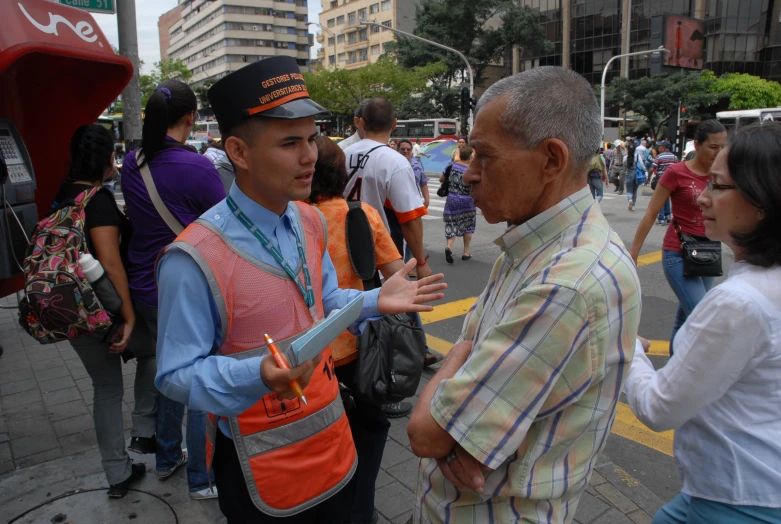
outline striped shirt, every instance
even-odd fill
[[[678,160],[674,154],[666,150],[665,152],[658,154],[656,158],[653,162],[653,167],[655,172],[655,176],[661,177],[667,168],[672,165],[678,162]]]
[[[461,339],[474,341],[472,353],[454,377],[441,382],[433,398],[430,412],[435,419],[465,450],[493,471],[487,473],[484,495],[459,490],[443,477],[434,459],[422,459],[419,470],[415,522],[485,523],[534,522],[570,522],[614,421],[616,405],[633,356],[641,306],[640,286],[633,261],[585,187],[541,214],[507,232],[496,241],[503,252],[495,264],[487,286],[466,317]]]

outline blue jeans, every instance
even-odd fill
[[[635,204],[637,200],[638,186],[636,177],[633,173],[631,176],[628,172],[626,180],[626,194],[628,202]]]
[[[652,524],[744,524],[754,523],[781,524],[781,509],[752,506],[742,506],[726,504],[689,496],[682,493],[657,511],[652,520]]]
[[[156,464],[156,470],[167,471],[174,467],[182,456],[182,423],[184,415],[184,405],[159,394],[158,399],[157,427],[156,438],[157,443]],[[206,415],[203,411],[188,410],[187,416],[186,437],[188,457],[187,468],[188,485],[191,492],[199,491],[209,486],[209,481],[214,479],[213,472],[207,474],[206,463]]]
[[[693,310],[709,290],[713,287],[715,277],[684,277],[683,265],[684,265],[682,252],[663,250],[663,271],[669,284],[679,301],[678,307],[670,340],[670,355],[672,356],[675,336]]]
[[[658,221],[669,221],[672,215],[670,198],[668,198],[665,203],[657,218]]]
[[[158,393],[157,401],[156,440],[157,444],[156,461],[156,469],[162,471],[170,470],[178,463],[182,454],[182,426],[185,406]],[[209,477],[206,466],[206,413],[189,409],[186,431],[188,456],[187,473],[190,492],[201,490],[209,486]],[[135,300],[133,304],[137,317],[135,337],[143,339],[145,344],[156,345],[157,335],[157,308]],[[210,477],[213,481],[213,472]]]
[[[593,177],[589,176],[588,183],[593,198],[599,203],[603,198],[604,190],[603,181],[601,177]]]

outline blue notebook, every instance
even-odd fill
[[[363,295],[361,294],[339,310],[334,311],[326,318],[314,326],[308,333],[291,344],[292,354],[294,361],[292,365],[297,366],[308,360],[314,359],[327,346],[359,318],[363,304]]]

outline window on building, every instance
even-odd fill
[[[367,41],[368,39],[367,31],[366,29],[362,29],[358,31],[358,41]]]
[[[392,1],[390,0],[383,0],[381,3],[381,10],[384,11],[391,9],[392,5]]]
[[[392,21],[384,21],[386,22],[382,22],[382,25],[389,28],[392,28]],[[381,30],[385,31],[386,29],[384,28]]]
[[[334,42],[334,37],[329,37],[327,41],[328,45],[334,45],[335,41]]]
[[[343,52],[338,54],[338,61],[340,62],[344,62],[346,59],[346,53]]]
[[[347,63],[350,64],[355,63],[356,59],[355,55],[355,51],[351,51],[347,53]]]
[[[336,25],[342,25],[345,23],[345,19],[344,15],[343,15],[336,17]]]
[[[347,35],[348,39],[348,44],[353,44],[357,43],[357,34],[356,32],[352,32]]]
[[[380,28],[376,26],[371,26],[371,33],[374,34],[378,33],[380,32]]]
[[[374,55],[380,54],[380,45],[373,45],[371,48],[371,54]]]
[[[333,55],[329,55],[328,60],[329,60],[329,64],[334,65],[336,61],[335,56]]]
[[[337,43],[344,43],[345,37],[345,35],[344,34],[340,34],[338,35],[337,36]]]
[[[287,34],[294,35],[296,34],[296,29],[293,27],[288,27],[287,30]]]
[[[372,14],[378,13],[380,9],[379,6],[378,2],[377,4],[372,4],[369,9],[369,13]]]
[[[356,12],[352,12],[348,14],[348,25],[355,25],[356,23]]]
[[[368,50],[369,49],[365,48],[364,49],[360,49],[358,53],[358,61],[367,61],[368,59]]]
[[[330,6],[332,9],[338,7],[338,0],[335,0],[330,3]]]
[[[360,9],[358,12],[358,17],[359,21],[363,21],[366,20],[367,16],[367,9],[363,8],[365,9]]]
[[[335,26],[335,19],[332,18],[327,21],[327,27],[331,28]]]

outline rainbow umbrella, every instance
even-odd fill
[[[442,174],[445,168],[451,161],[452,154],[455,150],[457,146],[457,141],[450,139],[442,141],[437,141],[426,144],[423,148],[423,152],[431,157],[421,157],[421,161],[424,167],[424,171],[428,174]]]

